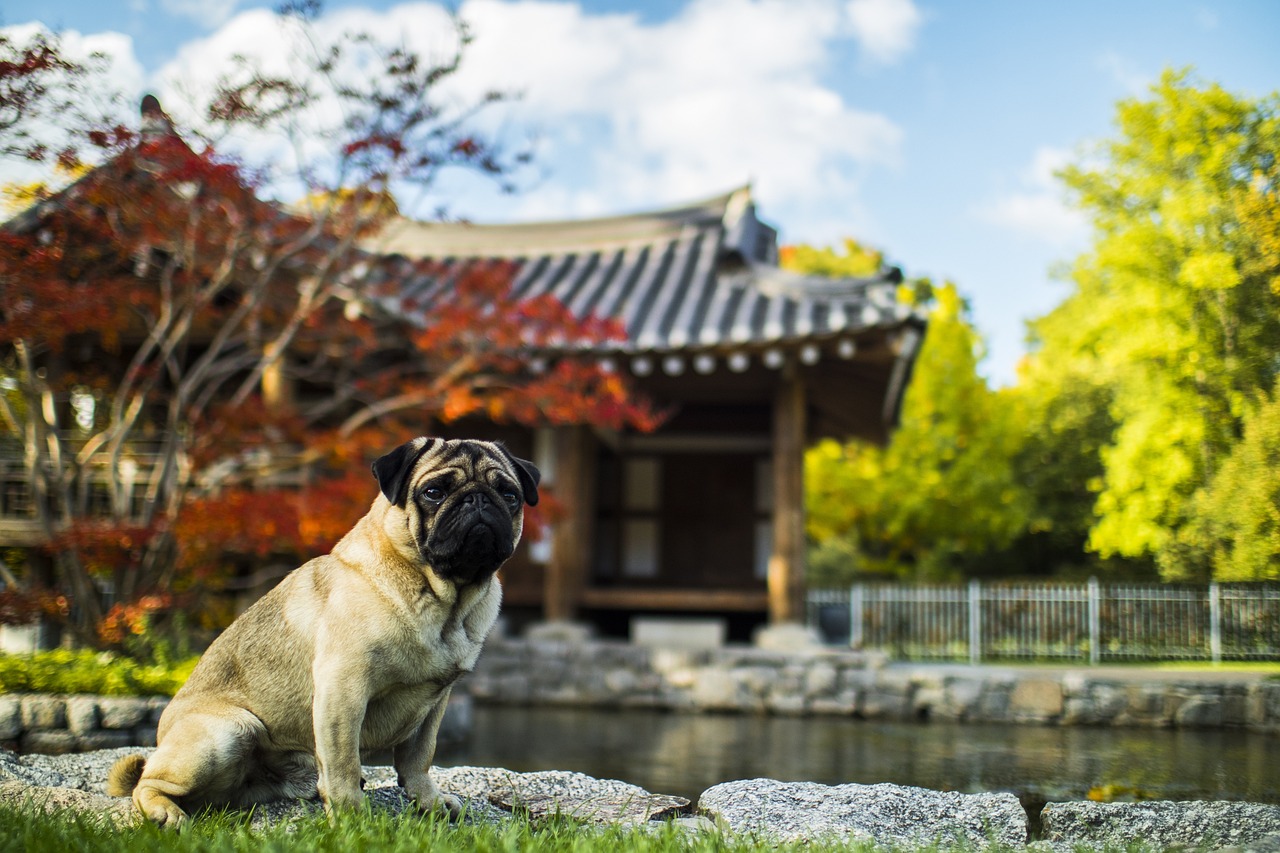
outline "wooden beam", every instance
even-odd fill
[[[585,590],[580,601],[583,607],[596,609],[647,610],[765,612],[768,608],[768,594],[763,590],[718,589],[626,588],[595,588]]]
[[[544,618],[550,621],[571,621],[577,617],[590,563],[595,503],[596,443],[589,429],[582,427],[562,427],[555,430],[555,458],[554,487],[557,498],[564,503],[567,515],[555,524],[552,535],[552,554],[547,566],[544,591]]]
[[[783,369],[775,399],[773,431],[774,502],[772,521],[773,548],[768,565],[767,579],[770,623],[801,622],[804,616],[805,541],[803,458],[806,429],[806,398],[804,386],[793,364]]]

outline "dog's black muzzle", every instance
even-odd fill
[[[466,584],[484,580],[495,572],[515,552],[511,515],[504,506],[486,491],[478,489],[456,496],[437,512],[436,524],[426,543],[426,555],[431,566],[440,576],[459,584]]]

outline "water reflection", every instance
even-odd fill
[[[895,783],[942,790],[1015,792],[1026,800],[1082,799],[1094,785],[1115,785],[1169,799],[1228,799],[1280,803],[1280,738],[1257,733],[1023,726],[882,723],[839,718],[798,718],[545,708],[476,707],[474,734],[468,743],[442,750],[437,760],[444,765],[502,766],[517,771],[560,769],[625,780],[652,791],[692,797],[720,781],[761,776],[788,781]]]

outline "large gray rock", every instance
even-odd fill
[[[697,807],[734,831],[779,841],[819,841],[852,842],[867,841],[887,845],[916,844],[1021,846],[1027,842],[1027,820],[1019,801],[1011,794],[960,794],[887,784],[868,785],[850,784],[831,786],[814,783],[756,779],[721,783],[702,793]]]
[[[466,820],[475,823],[491,823],[510,818],[512,811],[519,810],[534,820],[555,816],[569,817],[584,823],[642,825],[649,821],[675,817],[688,811],[688,799],[652,794],[636,786],[613,780],[599,780],[582,774],[557,771],[518,773],[498,768],[435,767],[431,773],[441,790],[464,800]],[[114,821],[131,808],[127,799],[104,797],[108,771],[121,756],[132,754],[149,755],[153,750],[130,747],[68,755],[19,755],[0,748],[0,804],[14,804],[32,800],[86,814],[107,814]],[[374,808],[400,813],[415,807],[396,782],[396,770],[387,766],[362,767],[366,794]],[[256,806],[251,824],[257,826],[293,821],[322,809],[318,798],[306,801],[280,801]]]
[[[1237,846],[1258,840],[1270,833],[1280,832],[1280,805],[1233,802],[1199,802],[1150,801],[1134,803],[1106,803],[1084,802],[1048,803],[1041,813],[1042,829],[1047,840],[1121,847],[1133,844],[1143,844],[1159,849],[1173,846],[1202,847]]]

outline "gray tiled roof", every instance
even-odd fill
[[[787,348],[809,341],[855,336],[870,329],[890,329],[920,321],[894,297],[902,273],[893,267],[871,278],[830,279],[796,274],[776,267],[776,231],[757,219],[746,188],[705,201],[658,212],[590,220],[497,226],[395,222],[365,248],[381,254],[437,261],[445,270],[423,275],[413,263],[396,264],[389,274],[400,277],[399,297],[426,305],[462,265],[482,259],[504,258],[515,263],[514,295],[521,297],[552,294],[581,317],[591,312],[623,321],[628,340],[617,348],[629,352],[662,354],[683,351]]]

